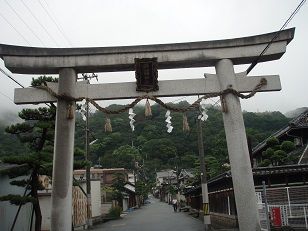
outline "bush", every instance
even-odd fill
[[[274,146],[279,144],[279,140],[275,137],[270,137],[266,142],[268,146]]]
[[[118,206],[113,206],[115,207],[111,207],[109,210],[108,217],[115,219],[121,218],[120,217],[122,211],[122,208]]]
[[[293,151],[295,148],[295,146],[293,142],[289,141],[284,141],[283,143],[282,141],[281,148],[282,150],[288,153],[289,152]]]
[[[265,151],[265,157],[270,158],[273,156],[275,151],[273,150],[275,149],[269,148]]]
[[[258,166],[261,167],[268,167],[271,163],[271,161],[267,159],[264,159],[261,163],[260,162]]]
[[[272,155],[272,159],[280,165],[280,164],[284,163],[285,160],[287,156],[286,152],[282,150],[277,150],[276,152],[275,150],[273,157]]]

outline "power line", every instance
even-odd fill
[[[293,18],[299,11],[301,7],[305,4],[306,0],[302,0],[300,3],[292,13],[289,18],[288,18],[280,29],[274,36],[272,39],[267,45],[256,59],[248,68],[246,71],[247,74],[257,65],[261,57],[268,49],[274,40],[278,37],[280,33],[289,23]]]
[[[0,94],[4,96],[10,100],[10,101],[14,103],[13,99],[12,99],[7,95],[3,93],[0,91]]]
[[[0,72],[1,72],[6,76],[16,83],[17,84],[23,88],[26,88],[16,80],[9,74],[6,72],[0,67]],[[45,104],[46,106],[51,107],[53,106],[54,108],[54,104],[52,103],[51,102],[49,106],[46,102]],[[14,101],[7,96],[12,102]]]
[[[38,0],[39,3],[45,12],[48,16],[53,22],[56,26],[59,31],[63,37],[71,47],[72,46],[74,45],[72,43],[65,34],[63,30],[62,31],[62,27],[60,27],[53,16],[51,14],[41,2],[42,1]],[[48,8],[48,5],[46,1],[44,1],[47,6]]]
[[[2,73],[13,81],[17,84],[23,88],[26,88],[16,80],[6,72],[0,67],[0,72],[2,72]]]
[[[39,20],[32,11],[25,3],[24,0],[21,0],[21,1],[26,8],[37,22],[44,30],[47,34],[50,39],[51,37],[51,41],[52,39],[54,43],[59,47],[59,45],[55,39],[53,37],[48,31],[46,28]]]
[[[10,8],[17,16],[24,24],[36,38],[40,41],[43,46],[45,46],[44,42],[38,37],[40,36],[37,36],[37,35],[31,28],[23,19],[18,13],[7,0],[5,0],[6,3]]]
[[[23,88],[25,88],[24,86],[15,79],[8,73],[0,67],[0,72],[2,73],[18,85]],[[27,45],[31,46],[30,42],[9,22],[0,12],[0,15],[17,33],[29,44]],[[5,0],[6,2],[9,6],[15,13],[19,18],[30,30],[36,36],[35,34],[28,26],[25,22],[14,9],[9,3]],[[32,15],[39,23],[44,29],[43,25],[38,21],[38,20],[32,13],[30,9],[28,8],[22,0],[22,2]],[[0,92],[0,93],[6,97],[14,103],[14,102],[11,98],[4,94]],[[45,105],[49,107],[54,106],[54,105],[52,102],[49,106],[46,102]],[[43,43],[41,44],[45,45],[39,37],[36,37]],[[54,41],[57,45],[58,45],[56,41]],[[49,34],[47,30],[46,32]]]
[[[5,16],[4,17],[0,11],[0,16],[10,25],[21,38],[29,45],[30,45],[30,43],[17,29],[7,20]]]

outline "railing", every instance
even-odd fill
[[[285,226],[289,226],[293,228],[299,228],[303,229],[303,228],[308,230],[308,204],[290,204],[292,205],[284,204],[275,204],[277,205],[270,204],[272,205],[268,205],[268,209],[270,216],[270,221],[272,226],[276,226],[278,227]],[[261,227],[263,231],[267,230],[266,216],[265,209],[265,204],[259,204],[259,212]]]

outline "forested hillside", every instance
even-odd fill
[[[95,143],[90,146],[90,154],[93,165],[99,164],[106,168],[117,167],[133,168],[136,161],[146,169],[146,171],[152,172],[164,168],[173,168],[176,166],[180,168],[194,168],[198,163],[198,150],[197,143],[196,122],[197,112],[186,113],[190,127],[190,132],[183,132],[182,127],[183,113],[171,113],[173,130],[171,134],[167,133],[165,118],[166,110],[158,105],[152,105],[152,116],[148,117],[144,117],[144,106],[136,106],[134,109],[135,115],[135,131],[132,132],[129,124],[128,113],[124,113],[110,116],[113,132],[109,133],[104,131],[105,120],[106,116],[100,112],[91,113],[89,121],[90,129],[90,141],[97,139]],[[222,119],[222,114],[218,107],[210,107],[208,110],[208,119],[203,125],[203,132],[205,147],[206,160],[208,164],[209,175],[213,176],[223,171],[222,165],[228,162],[224,129]],[[251,139],[253,146],[266,138],[275,131],[286,125],[289,119],[279,112],[270,112],[258,113],[244,112],[244,117],[247,134]],[[6,155],[27,152],[27,149],[12,135],[5,133],[5,126],[0,124],[0,155]],[[77,116],[75,142],[76,147],[84,150],[85,142],[85,123],[78,114]],[[180,107],[187,105],[187,102],[181,102],[173,106]],[[114,109],[122,107],[121,105],[111,105],[108,109]]]
[[[183,132],[182,127],[183,113],[171,113],[173,130],[171,134],[167,133],[165,118],[166,110],[158,105],[152,106],[152,116],[148,118],[144,116],[144,107],[140,106],[133,108],[136,114],[135,131],[131,131],[129,124],[128,114],[124,113],[110,116],[113,132],[108,134],[104,130],[105,117],[101,112],[97,112],[91,115],[90,120],[90,129],[92,136],[91,140],[98,139],[91,147],[91,156],[93,163],[101,165],[106,168],[113,167],[125,167],[130,168],[134,159],[145,166],[148,171],[152,171],[167,168],[175,168],[175,166],[182,168],[194,168],[198,163],[198,155],[196,123],[197,112],[189,112],[187,116],[190,127],[190,132]],[[223,171],[222,165],[228,162],[225,136],[221,110],[217,107],[210,107],[208,110],[208,119],[203,125],[203,132],[205,147],[206,160],[208,164],[209,175],[213,176]],[[252,143],[252,147],[271,135],[275,131],[286,125],[289,119],[279,112],[272,112],[256,113],[244,112],[244,118],[248,137],[250,137]],[[82,120],[78,120],[78,128],[76,134],[76,143],[81,149],[84,145],[84,130],[79,129],[85,124]],[[187,105],[187,102],[181,102],[173,106],[180,107]],[[115,109],[122,106],[117,105],[113,105],[109,107]]]

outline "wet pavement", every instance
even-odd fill
[[[117,220],[113,220],[105,223],[94,226],[91,230],[100,231],[203,231],[204,229],[203,223],[199,220],[190,216],[186,213],[182,212],[174,212],[172,206],[160,201],[156,199],[151,198],[150,201],[151,203],[141,207],[141,208],[128,213],[122,218]]]

